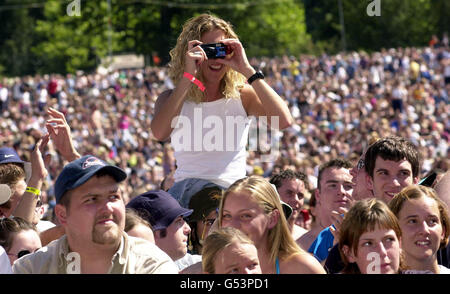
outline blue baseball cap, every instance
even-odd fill
[[[31,177],[31,172],[32,172],[31,168],[31,164],[32,163],[21,160],[21,159],[15,150],[15,149],[7,147],[4,147],[0,148],[0,164],[15,163],[22,164],[24,170],[26,175],[26,177],[25,181],[28,182]]]
[[[115,166],[111,165],[92,155],[86,155],[71,162],[65,166],[55,182],[55,193],[56,203],[59,203],[62,197],[67,191],[72,190],[80,186],[89,180],[93,176],[99,172],[104,171],[112,176],[117,182],[121,182],[127,178],[127,174],[121,169]]]
[[[0,164],[11,163],[19,163],[23,164],[26,162],[22,160],[21,160],[19,156],[16,151],[12,148],[7,147],[3,147],[1,148],[0,149]]]
[[[177,200],[167,192],[163,190],[155,190],[146,192],[132,199],[125,207],[136,210],[138,214],[148,221],[152,226],[153,230],[157,230],[166,229],[174,220],[180,216],[185,218],[191,215],[193,211],[192,209],[187,209],[181,206]]]

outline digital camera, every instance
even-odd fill
[[[222,43],[213,43],[209,44],[201,44],[200,46],[204,51],[209,59],[212,59],[225,58],[226,55],[231,53],[231,48],[228,46]]]

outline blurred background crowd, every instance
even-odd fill
[[[345,54],[314,56],[306,55],[251,59],[251,64],[264,72],[267,81],[288,104],[296,123],[276,136],[280,144],[278,156],[269,161],[263,160],[259,151],[249,151],[247,162],[247,175],[255,174],[269,177],[275,172],[289,167],[307,173],[311,189],[316,187],[318,165],[333,158],[342,157],[355,163],[371,139],[392,135],[397,135],[410,140],[416,145],[422,156],[421,178],[431,171],[447,171],[450,164],[448,153],[450,136],[449,105],[450,75],[450,56],[448,39],[445,35],[442,41],[431,39],[429,46],[422,48],[391,48],[372,53],[358,52],[349,52]],[[23,160],[29,161],[31,151],[38,138],[45,134],[46,108],[52,107],[64,113],[72,131],[75,147],[80,154],[93,154],[124,169],[129,176],[124,186],[127,196],[131,198],[149,190],[159,188],[164,178],[170,183],[170,177],[176,166],[170,142],[158,142],[153,136],[150,127],[156,99],[164,90],[175,87],[167,76],[167,67],[147,67],[143,69],[117,70],[110,72],[101,69],[94,73],[82,73],[59,75],[41,75],[0,79],[0,145],[15,148]],[[49,142],[49,151],[52,156],[48,177],[43,189],[43,198],[49,208],[54,206],[53,184],[65,163]]]

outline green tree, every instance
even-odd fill
[[[41,13],[42,9],[39,9],[39,6],[33,6],[29,3],[36,2],[31,0],[22,1],[20,5],[13,1],[4,0],[0,0],[0,67],[2,72],[9,76],[16,76],[33,73],[38,61],[30,49],[38,39],[34,33],[35,19],[42,17]]]

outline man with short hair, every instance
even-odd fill
[[[420,168],[420,161],[418,152],[414,145],[409,141],[403,138],[395,136],[390,136],[378,140],[372,143],[361,157],[357,165],[352,169],[353,181],[356,185],[355,189],[360,191],[354,195],[356,200],[360,200],[366,198],[377,198],[388,204],[394,196],[404,188],[410,185],[418,183],[418,179]],[[331,250],[328,258],[325,263],[326,270],[330,273],[336,273],[343,269],[343,263],[340,256],[337,243]],[[363,175],[366,179],[366,186],[362,180]],[[339,234],[338,229],[335,233]]]
[[[304,203],[304,199],[306,192],[309,188],[308,180],[306,175],[300,172],[295,172],[289,169],[283,171],[278,174],[273,175],[269,181],[272,184],[274,184],[282,201],[283,201],[292,207],[292,214],[287,220],[289,228],[294,239],[295,240],[299,239],[303,234],[307,233],[307,230],[295,224],[295,221],[300,213]]]
[[[419,180],[420,164],[419,154],[416,147],[409,141],[403,138],[395,136],[390,136],[381,139],[370,145],[366,152],[364,161],[365,165],[366,177],[368,188],[372,190],[375,198],[379,199],[388,204],[395,195],[400,192],[403,188],[413,184],[417,184]]]
[[[192,214],[193,210],[182,207],[177,200],[171,196],[168,192],[161,190],[156,190],[144,193],[134,198],[127,204],[127,208],[135,209],[139,215],[150,222],[154,233],[155,243],[158,247],[169,255],[178,267],[180,271],[192,265],[201,261],[201,256],[197,255],[191,255],[187,253],[188,237],[191,229],[185,219]]]
[[[126,273],[178,273],[177,269],[170,258],[162,251],[153,244],[142,239],[128,236],[124,231],[125,223],[125,206],[119,184],[128,177],[123,170],[115,166],[108,164],[92,155],[87,155],[69,163],[65,166],[55,182],[55,194],[56,200],[55,213],[67,234],[34,253],[23,257],[15,262],[13,268],[14,273],[33,273],[46,274],[81,273],[85,274],[98,273],[104,274],[109,273],[115,274]]]
[[[325,260],[328,254],[329,249],[333,247],[334,237],[330,230],[330,226],[333,224],[335,217],[348,209],[353,201],[352,197],[353,187],[352,177],[350,173],[351,163],[343,159],[335,159],[325,163],[319,167],[318,182],[318,188],[316,189],[315,196],[320,206],[321,214],[320,224],[323,229],[317,236],[313,239],[307,234],[303,235],[312,239],[308,239],[301,237],[298,241],[299,245],[304,249],[311,253],[321,262]]]

